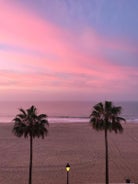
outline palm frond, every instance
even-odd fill
[[[38,115],[39,120],[40,119],[44,119],[47,118],[47,115],[45,114],[42,114]]]
[[[103,105],[101,102],[97,104],[93,107],[93,110],[91,114],[90,115],[90,122],[93,128],[99,131],[100,130],[104,130],[105,128],[110,131],[114,131],[115,133],[122,132],[123,130],[123,128],[121,124],[122,121],[125,121],[125,119],[119,116],[121,113],[122,108],[119,106],[113,106],[113,103],[109,101],[105,101]]]
[[[117,115],[119,115],[121,113],[122,107],[120,106],[116,106],[118,107],[113,107],[112,110],[112,114]]]
[[[20,114],[24,114],[26,117],[26,111],[23,109],[21,108],[18,110],[22,113]]]
[[[112,108],[113,105],[111,101],[105,101],[104,106],[105,112],[110,112]]]
[[[104,110],[102,102],[99,103],[94,106],[94,109],[99,112],[103,112],[103,108]]]
[[[47,126],[49,125],[46,114],[41,114],[37,115],[37,110],[35,106],[31,106],[28,110],[20,109],[20,112],[22,113],[15,115],[17,116],[13,119],[14,125],[13,130],[12,130],[15,135],[19,137],[24,136],[24,137],[33,136],[33,138],[38,137],[38,138],[40,137],[44,138],[44,136],[46,136],[48,132]]]

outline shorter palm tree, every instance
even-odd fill
[[[47,115],[45,114],[39,114],[38,116],[37,110],[35,106],[31,106],[29,109],[25,110],[21,108],[20,110],[20,114],[17,114],[15,118],[13,119],[14,125],[13,129],[12,130],[14,134],[18,137],[20,137],[24,136],[25,138],[29,137],[30,139],[30,155],[29,172],[29,184],[32,184],[32,167],[33,149],[33,138],[38,137],[39,139],[39,137],[43,138],[47,135],[48,131],[47,127],[49,124],[47,119]]]
[[[112,102],[106,100],[104,104],[102,103],[101,102],[95,105],[93,110],[90,116],[90,122],[93,128],[97,130],[97,131],[101,131],[104,130],[105,136],[105,174],[106,172],[105,179],[105,183],[108,184],[109,184],[109,174],[108,157],[108,131],[112,132],[113,130],[116,133],[120,132],[121,133],[123,132],[123,128],[121,124],[121,121],[125,121],[125,119],[119,116],[121,112],[121,107],[119,106],[113,106]]]

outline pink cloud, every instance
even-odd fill
[[[9,0],[9,3],[4,3],[4,1],[0,3],[1,8],[2,6],[2,11],[0,11],[0,23],[2,28],[0,31],[0,41],[7,44],[15,45],[44,52],[46,52],[53,53],[53,49],[57,55],[60,55],[62,51],[63,52],[66,53],[67,49],[67,45],[64,45],[64,38],[66,34],[62,31],[56,26],[52,24],[45,20],[43,20],[34,14],[30,12],[25,9],[23,9],[19,6],[16,5],[12,6],[12,4]]]
[[[22,7],[18,6],[10,1],[7,3],[1,0],[0,5],[1,9],[0,14],[0,23],[1,27],[0,32],[0,42],[6,45],[16,46],[27,50],[29,51],[24,53],[14,50],[0,51],[0,61],[1,59],[0,68],[4,70],[2,72],[1,70],[0,89],[14,90],[12,89],[32,90],[41,89],[52,93],[52,90],[56,91],[65,91],[73,89],[77,91],[81,90],[87,93],[91,90],[95,93],[107,91],[111,91],[111,89],[124,91],[130,87],[126,85],[126,82],[130,83],[130,75],[137,75],[137,71],[135,68],[125,67],[125,69],[118,65],[114,65],[102,55],[102,48],[108,48],[118,50],[122,50],[130,52],[133,51],[137,51],[137,48],[127,45],[124,41],[104,38],[93,30],[89,28],[84,28],[80,34],[76,35],[73,31],[70,32],[51,23],[45,20],[43,20],[35,14]],[[38,54],[34,55],[29,50],[33,50],[42,53],[42,57]],[[69,75],[69,77],[64,77],[65,73]]]

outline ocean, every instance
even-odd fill
[[[56,123],[83,122],[89,122],[89,117],[92,111],[94,105],[98,103],[98,102],[78,101],[58,101],[38,102],[40,101],[34,102],[18,102],[12,101],[14,102],[0,102],[0,122],[3,123],[7,123],[12,122],[13,118],[19,113],[19,109],[21,108],[25,109],[29,108],[33,105],[37,106],[38,112],[39,114],[43,113],[47,114],[49,123]],[[138,122],[138,101],[134,102],[135,101],[131,102],[130,101],[128,102],[112,102],[117,106],[122,106],[122,112],[121,116],[125,118],[128,122]]]

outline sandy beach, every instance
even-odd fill
[[[67,162],[69,162],[71,167],[69,175],[70,184],[81,184],[100,183],[104,183],[105,179],[104,139],[104,132],[97,132],[91,128],[91,126],[87,123],[69,123],[65,124],[50,124],[48,136],[44,140],[40,139],[34,139],[33,156],[33,184],[66,184],[66,172],[65,167]],[[110,183],[123,183],[126,178],[130,178],[133,183],[138,183],[138,124],[134,123],[127,123],[123,124],[124,130],[123,134],[109,133],[109,141],[110,171]],[[29,139],[19,138],[15,137],[11,132],[13,124],[0,124],[0,184],[28,184],[29,144]]]

